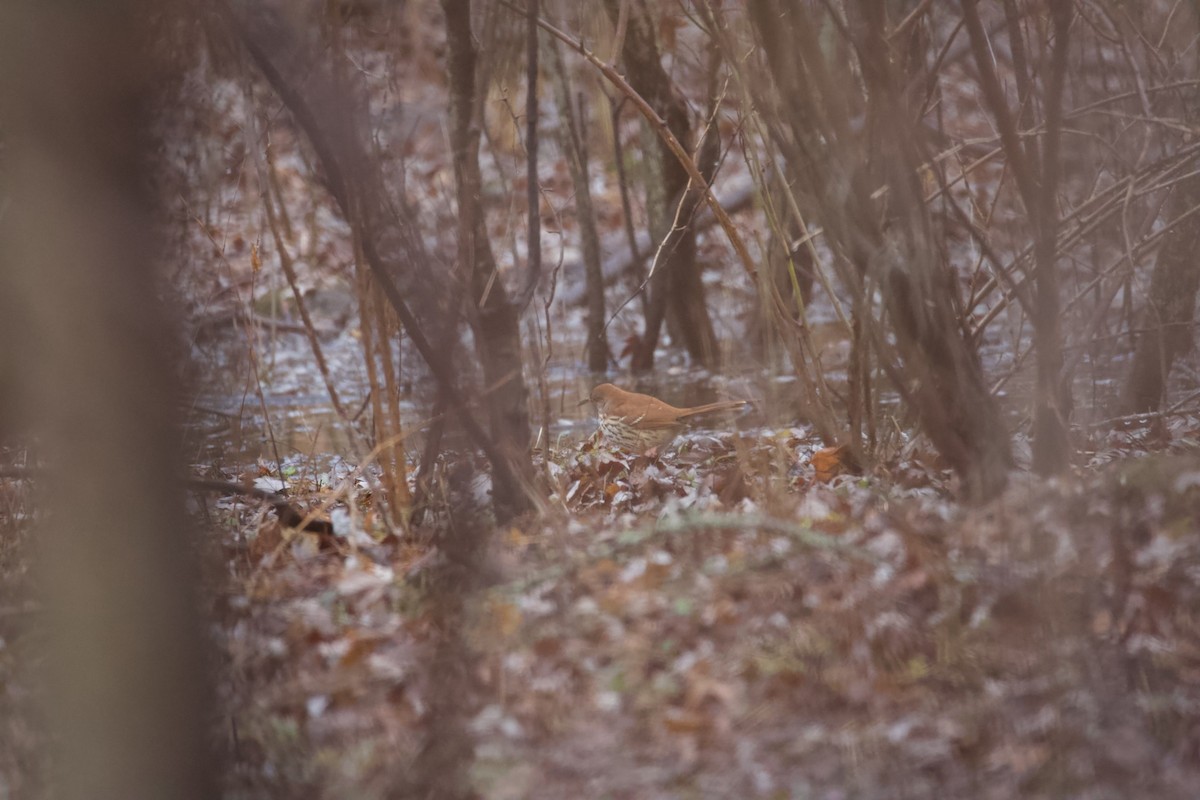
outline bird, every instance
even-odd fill
[[[590,399],[597,409],[599,420],[599,431],[606,443],[615,449],[641,454],[667,444],[685,427],[686,421],[703,414],[740,409],[749,403],[743,400],[722,401],[694,407],[678,408],[652,396],[628,391],[609,383],[598,384],[591,392]]]

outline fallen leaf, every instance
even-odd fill
[[[814,478],[821,482],[829,482],[839,475],[856,472],[856,465],[848,447],[844,445],[835,447],[824,448],[814,453],[810,460],[814,473]]]

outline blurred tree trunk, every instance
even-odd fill
[[[1073,410],[1073,402],[1068,377],[1064,374],[1063,341],[1057,255],[1059,219],[1057,195],[1060,169],[1059,146],[1061,135],[1062,95],[1072,8],[1069,0],[1051,0],[1050,5],[1055,40],[1051,56],[1049,75],[1043,79],[1045,140],[1040,159],[1033,160],[1040,165],[1040,178],[1035,205],[1030,206],[1035,225],[1035,338],[1038,381],[1034,414],[1033,467],[1039,474],[1050,475],[1062,472],[1070,465],[1072,448],[1069,437],[1069,420]],[[1016,29],[1010,29],[1010,36],[1017,37]]]
[[[423,607],[426,611],[431,639],[422,696],[427,708],[424,718],[424,742],[412,769],[398,769],[392,797],[428,798],[432,800],[474,800],[480,796],[473,789],[472,771],[476,748],[471,729],[471,720],[480,710],[486,691],[479,680],[481,655],[468,641],[471,610],[483,584],[482,575],[489,530],[471,509],[471,502],[451,503],[448,529],[439,536],[439,548],[446,558],[431,567],[424,583]],[[449,479],[451,493],[461,497],[470,497],[471,468],[455,470]]]
[[[902,372],[890,363],[892,349],[880,332],[874,336],[880,359],[918,414],[924,432],[960,477],[968,496],[980,500],[996,495],[1006,483],[1010,459],[1009,442],[997,407],[984,382],[982,370],[958,323],[952,271],[941,260],[932,242],[929,217],[916,175],[916,134],[884,39],[880,7],[865,2],[857,7],[864,29],[857,49],[867,90],[865,108],[875,139],[867,139],[852,126],[851,100],[857,90],[847,68],[826,59],[804,8],[774,0],[753,0],[749,13],[764,49],[777,97],[772,100],[783,125],[776,134],[783,154],[814,195],[819,217],[831,242],[855,268],[843,276],[854,291],[863,294],[877,281],[894,328]],[[887,188],[887,218],[871,197],[875,183],[880,177]],[[864,167],[874,158],[878,177]]]
[[[991,498],[1004,488],[1011,463],[1010,443],[999,408],[987,387],[978,357],[960,324],[954,272],[937,250],[917,167],[927,160],[920,155],[916,127],[917,114],[910,108],[902,88],[911,82],[890,59],[882,5],[865,0],[859,3],[864,44],[861,49],[864,82],[867,86],[869,124],[878,169],[888,190],[888,220],[884,224],[881,247],[871,256],[882,282],[884,299],[896,332],[899,352],[908,375],[918,380],[912,394],[923,429],[964,482],[967,496],[979,500]]]
[[[529,455],[530,427],[527,390],[524,378],[518,313],[497,271],[480,199],[481,177],[478,159],[480,135],[479,118],[480,106],[477,81],[477,53],[471,32],[471,0],[442,0],[447,32],[451,142],[454,163],[459,220],[458,261],[467,272],[475,342],[484,374],[482,404],[488,408],[492,435],[520,476],[527,479],[533,474]],[[506,518],[529,508],[529,499],[520,491],[508,497],[496,496],[498,517]]]
[[[1131,414],[1158,411],[1164,398],[1167,379],[1174,361],[1193,348],[1195,299],[1200,282],[1200,215],[1192,214],[1167,232],[1152,273],[1150,289],[1134,359],[1123,390],[1122,404],[1124,412]],[[1190,177],[1174,188],[1168,207],[1168,218],[1176,219],[1200,205],[1200,177]]]
[[[1002,146],[1024,206],[1034,240],[1034,265],[1031,276],[1035,287],[1033,317],[1037,381],[1033,415],[1033,467],[1040,475],[1058,474],[1070,464],[1071,453],[1068,424],[1073,407],[1069,381],[1064,372],[1058,266],[1058,197],[1062,104],[1073,4],[1067,0],[1053,0],[1046,4],[1052,24],[1052,46],[1040,76],[1044,132],[1040,148],[1037,139],[1022,141],[1017,128],[1017,118],[1028,120],[1034,93],[1034,76],[1023,56],[1021,19],[1013,3],[1006,3],[1009,41],[1014,53],[1014,67],[1020,110],[1016,114],[1010,109],[1004,85],[995,69],[993,47],[977,10],[978,0],[962,0],[964,23],[972,48],[985,107],[991,112],[999,131]]]
[[[48,468],[38,552],[49,635],[45,694],[56,741],[53,797],[108,800],[216,797],[217,772],[206,754],[211,700],[198,598],[196,546],[183,506],[175,410],[179,401],[169,322],[157,297],[153,219],[145,158],[153,88],[148,80],[164,68],[150,57],[146,21],[160,9],[131,0],[98,5],[29,2],[5,3],[0,13],[0,74],[13,202],[5,221],[0,289],[21,312],[1,322],[6,347],[18,346],[12,373],[0,378],[18,388],[25,416]]]
[[[560,145],[570,170],[575,193],[576,214],[580,230],[582,257],[585,269],[587,306],[587,341],[586,348],[588,368],[591,373],[603,373],[608,369],[609,351],[605,330],[605,293],[600,244],[590,189],[585,120],[577,120],[572,97],[571,84],[558,42],[548,37],[544,45],[548,52],[553,73],[552,81],[560,119],[558,130]]]
[[[644,334],[633,356],[633,371],[642,372],[651,369],[663,321],[670,312],[688,353],[695,362],[706,367],[715,367],[719,356],[719,348],[705,299],[700,271],[696,262],[696,244],[693,217],[701,198],[695,187],[688,192],[688,174],[665,143],[656,136],[656,176],[650,180],[650,211],[652,236],[656,242],[665,243],[651,279]],[[692,133],[687,106],[663,67],[652,21],[643,3],[631,4],[620,58],[626,66],[629,83],[665,121],[670,130],[685,148],[691,149]],[[620,16],[620,0],[605,0],[605,7],[615,26]]]

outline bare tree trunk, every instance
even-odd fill
[[[426,581],[425,602],[429,615],[432,645],[426,666],[427,682],[423,696],[427,705],[423,746],[410,772],[397,781],[396,797],[428,798],[432,800],[471,800],[479,796],[472,789],[471,770],[475,755],[475,745],[470,728],[470,719],[478,711],[484,691],[479,682],[479,655],[467,640],[469,610],[481,583],[481,568],[488,531],[469,509],[470,503],[451,504],[449,529],[441,533],[439,547],[446,558],[431,569]],[[457,471],[450,481],[450,492],[460,496],[469,496],[471,469]]]
[[[1130,414],[1158,411],[1165,395],[1166,382],[1174,361],[1193,347],[1195,301],[1200,282],[1200,216],[1193,214],[1167,232],[1152,273],[1150,291],[1134,358],[1123,392],[1122,403],[1124,412]],[[1174,220],[1200,204],[1200,178],[1190,177],[1173,190],[1167,213]]]
[[[651,209],[653,235],[659,241],[665,241],[657,271],[651,282],[645,332],[633,359],[634,371],[647,371],[652,367],[662,323],[669,312],[674,315],[677,329],[690,356],[700,365],[714,367],[719,357],[718,343],[706,304],[700,272],[696,263],[694,214],[700,202],[695,190],[688,192],[689,176],[666,144],[659,140],[656,151],[661,173],[661,193]],[[643,7],[637,7],[629,15],[621,56],[627,68],[629,83],[666,122],[669,129],[686,149],[691,147],[691,126],[686,105],[663,68],[651,22]],[[605,0],[605,7],[615,24],[620,17],[619,0]]]
[[[609,360],[609,350],[605,330],[606,317],[604,281],[599,238],[590,190],[586,141],[586,125],[584,120],[577,120],[567,70],[557,41],[550,39],[544,45],[548,51],[552,65],[554,90],[561,120],[559,127],[559,140],[570,171],[575,192],[576,214],[580,230],[582,255],[585,270],[587,306],[587,341],[586,348],[588,368],[593,373],[605,373]]]
[[[480,133],[478,117],[477,53],[471,33],[471,0],[442,0],[447,32],[451,135],[459,213],[458,259],[468,273],[475,342],[484,374],[483,403],[488,409],[492,436],[523,479],[533,476],[529,455],[530,427],[527,390],[525,385],[519,327],[519,311],[513,304],[497,270],[487,231],[480,195],[481,178],[478,160]],[[522,492],[510,497],[496,496],[497,514],[504,519],[529,507],[528,499]]]
[[[888,62],[882,6],[864,0],[858,7],[862,17],[865,40],[861,57],[880,168],[889,191],[889,206],[898,230],[885,231],[883,249],[875,254],[885,293],[885,300],[896,330],[900,353],[908,372],[919,380],[913,396],[923,429],[965,483],[967,496],[979,500],[990,498],[1004,488],[1011,463],[1009,439],[998,406],[985,383],[981,365],[959,322],[953,270],[939,255],[934,243],[930,216],[922,194],[916,167],[923,162],[918,145],[915,113],[908,107],[902,87],[909,81]]]
[[[144,153],[153,76],[162,68],[150,58],[145,20],[156,10],[148,4],[126,0],[107,4],[6,3],[0,13],[0,76],[14,201],[5,223],[0,290],[19,305],[20,316],[2,321],[5,347],[18,346],[14,373],[0,378],[18,387],[26,416],[49,467],[39,554],[50,643],[45,695],[57,743],[53,797],[110,800],[216,797],[217,775],[207,754],[209,682],[199,606],[195,541],[183,509],[175,409],[179,400],[168,319],[157,298],[153,220]]]
[[[528,305],[536,291],[542,271],[540,185],[538,172],[539,132],[539,59],[538,32],[539,0],[526,0],[526,68],[527,74],[526,97],[526,134],[524,143],[526,154],[527,228],[527,265],[525,282],[512,301],[519,315]]]
[[[1057,474],[1069,466],[1071,459],[1068,422],[1073,409],[1070,387],[1064,371],[1057,257],[1058,210],[1057,197],[1060,167],[1059,146],[1061,135],[1062,96],[1071,18],[1073,11],[1070,0],[1051,0],[1050,4],[1055,40],[1051,57],[1051,68],[1045,89],[1046,129],[1045,145],[1040,161],[1041,181],[1034,213],[1037,241],[1035,245],[1036,315],[1035,331],[1038,383],[1034,418],[1033,467],[1041,475]]]

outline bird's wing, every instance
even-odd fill
[[[642,395],[637,398],[638,402],[631,404],[623,418],[630,424],[635,424],[644,429],[650,430],[665,429],[677,427],[681,424],[679,415],[671,413],[663,408],[664,404],[652,397]]]

